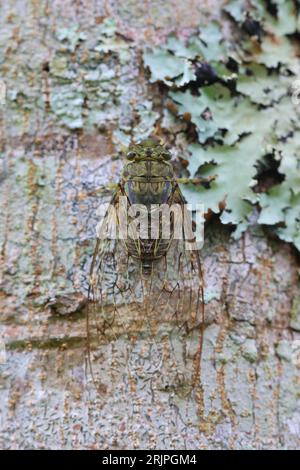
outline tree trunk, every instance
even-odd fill
[[[161,113],[160,89],[147,83],[141,60],[141,49],[146,44],[159,44],[172,29],[184,36],[212,11],[220,7],[221,2],[167,1],[143,2],[101,1],[9,1],[2,4],[0,77],[6,84],[6,102],[1,108],[0,226],[1,304],[0,395],[0,447],[14,449],[139,448],[170,449],[200,448],[223,449],[299,448],[300,430],[299,360],[300,338],[300,310],[299,267],[297,254],[291,246],[269,238],[261,228],[254,227],[239,241],[232,240],[228,229],[213,221],[207,226],[202,254],[205,269],[206,315],[201,375],[204,396],[188,399],[175,388],[161,387],[146,366],[130,380],[121,367],[127,342],[123,339],[101,346],[93,364],[103,385],[96,390],[86,366],[86,337],[85,320],[87,275],[95,240],[95,211],[107,194],[96,189],[118,179],[123,162],[115,156],[118,125],[139,126],[141,115],[138,106],[154,99],[154,109],[146,118],[152,120],[152,113]],[[106,90],[97,82],[104,94],[99,97],[87,78],[88,98],[80,90],[78,66],[88,73],[94,70],[90,50],[96,46],[98,30],[107,16],[115,19],[118,33],[130,40],[131,61],[117,63],[111,48],[105,57],[106,72],[115,72]],[[99,120],[101,125],[93,125],[93,98]],[[163,370],[166,379],[173,374],[171,367]]]

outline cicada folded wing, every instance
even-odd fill
[[[125,239],[108,238],[98,238],[92,264],[90,276],[90,303],[88,315],[88,337],[92,352],[91,357],[101,350],[107,352],[107,348],[118,356],[113,367],[119,367],[121,373],[126,373],[128,379],[142,377],[146,380],[155,380],[157,387],[161,389],[174,389],[177,394],[187,393],[200,386],[200,367],[203,333],[203,279],[198,251],[187,249],[185,240],[175,239],[171,240],[167,251],[164,256],[151,262],[146,271],[142,260],[133,257],[127,252]],[[119,224],[118,218],[110,217],[108,225],[116,225],[107,231],[112,234]],[[118,193],[113,200],[113,206],[118,210]],[[97,368],[92,366],[93,374],[97,374]]]
[[[176,235],[176,226],[173,215],[169,239],[165,239],[162,235],[160,222],[158,226],[158,237],[151,238],[153,226],[145,231],[143,236],[132,238],[123,235],[121,204],[124,197],[130,213],[134,203],[144,204],[144,208],[151,210],[152,202],[159,200],[166,206],[184,206],[184,200],[169,163],[169,156],[161,146],[147,142],[143,145],[138,145],[128,155],[129,163],[125,167],[122,179],[98,231],[98,237],[90,271],[90,303],[87,319],[88,342],[90,346],[89,357],[97,362],[100,356],[102,366],[91,367],[96,375],[94,380],[103,382],[113,377],[114,387],[121,383],[132,389],[134,383],[151,384],[151,393],[155,390],[173,389],[176,396],[201,389],[200,373],[204,318],[203,277],[198,247],[192,240]],[[180,219],[178,233],[182,232],[182,219]]]

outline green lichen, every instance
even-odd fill
[[[284,360],[288,362],[290,362],[292,357],[292,349],[290,343],[286,340],[282,340],[277,344],[276,351],[276,352],[279,358]]]
[[[247,339],[243,345],[242,348],[242,354],[244,358],[248,361],[252,363],[255,363],[257,360],[258,356],[258,352],[255,340],[251,339]]]
[[[118,28],[113,18],[107,18],[101,24],[96,26],[89,32],[83,32],[76,26],[57,31],[57,37],[64,47],[57,48],[50,62],[50,71],[51,85],[50,104],[51,110],[59,122],[71,130],[88,129],[113,130],[113,140],[117,148],[129,143],[133,137],[138,139],[149,136],[153,130],[158,114],[152,110],[152,104],[149,100],[142,103],[137,99],[140,92],[137,88],[136,79],[138,74],[136,54],[131,42],[118,34]],[[133,122],[137,117],[138,121],[133,132]],[[74,61],[74,54],[75,50],[79,60]]]
[[[221,292],[216,290],[211,290],[205,289],[204,299],[206,304],[207,304],[213,300],[220,300],[221,294]]]
[[[85,40],[86,39],[86,35],[84,32],[80,31],[78,25],[73,25],[72,27],[68,28],[62,28],[57,31],[57,38],[61,43],[65,45],[68,50],[73,53],[80,42]]]
[[[298,331],[300,331],[300,295],[297,294],[294,298],[293,300],[290,318],[290,327],[295,330]]]
[[[237,227],[234,235],[237,239],[252,222],[253,204],[260,205],[261,213],[257,223],[271,226],[281,239],[293,243],[300,251],[300,209],[299,120],[298,91],[296,79],[299,72],[298,49],[291,35],[298,32],[298,16],[295,1],[284,2],[276,1],[273,10],[261,1],[248,2],[238,0],[228,2],[224,9],[232,20],[232,27],[238,40],[231,42],[226,38],[221,24],[215,21],[206,26],[200,25],[198,32],[184,42],[171,35],[166,44],[150,53],[148,49],[144,55],[145,64],[150,68],[152,81],[162,81],[168,88],[168,96],[174,102],[177,116],[191,122],[198,138],[189,146],[188,169],[191,176],[214,176],[212,183],[206,188],[193,185],[181,188],[188,202],[203,202],[206,209],[221,214],[221,221],[225,224],[231,224]],[[259,194],[256,187],[257,178],[265,171],[273,171],[279,165],[278,172],[284,180]],[[183,63],[192,77],[180,83],[178,78],[183,76]]]

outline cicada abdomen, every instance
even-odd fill
[[[90,274],[90,298],[92,306],[88,320],[88,333],[92,346],[109,344],[117,352],[119,366],[128,372],[128,378],[142,373],[156,380],[164,387],[173,387],[178,393],[200,387],[200,373],[204,317],[203,278],[198,246],[191,224],[191,218],[187,210],[170,162],[171,154],[161,145],[152,140],[146,140],[130,148],[120,182],[98,230],[98,239],[92,262]]]

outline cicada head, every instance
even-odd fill
[[[129,149],[126,156],[127,160],[136,162],[141,161],[148,161],[165,162],[171,160],[171,153],[162,145],[159,142],[152,138],[153,139],[148,139],[144,140],[137,144],[132,145]]]
[[[122,177],[127,197],[132,204],[143,204],[148,207],[152,204],[161,204],[166,203],[171,193],[174,180],[174,172],[171,162],[170,164],[171,154],[167,149],[153,139],[147,139],[131,146],[126,156],[127,162],[124,169]]]

